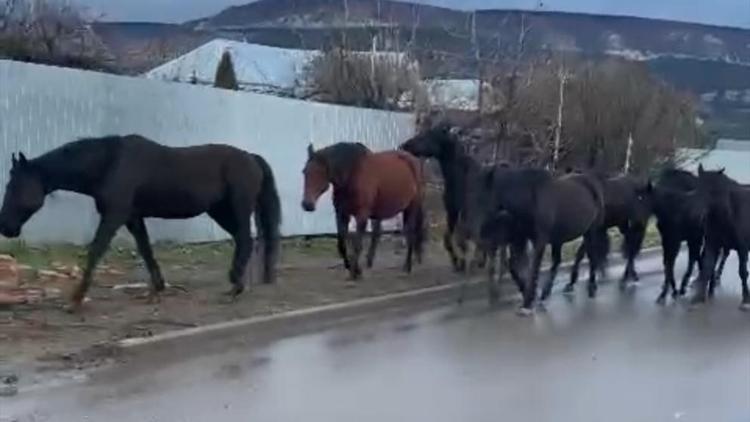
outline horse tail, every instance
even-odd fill
[[[598,225],[604,224],[605,203],[602,185],[600,181],[592,176],[586,175],[582,175],[574,178],[580,180],[582,185],[588,190],[595,202],[598,210],[598,214],[597,221]]]
[[[275,267],[280,241],[280,225],[282,220],[281,211],[281,204],[277,189],[274,175],[272,169],[264,158],[255,154],[256,161],[262,170],[262,182],[257,204],[255,221],[258,234],[263,240],[264,253],[263,262],[265,283],[272,283],[275,278]]]
[[[421,262],[424,247],[424,243],[426,239],[426,228],[424,210],[424,195],[423,176],[420,162],[413,156],[407,152],[401,151],[397,151],[398,158],[405,162],[409,168],[413,176],[417,191],[417,195],[415,199],[415,209],[413,233],[415,242],[414,245],[415,251],[418,258],[418,262]]]

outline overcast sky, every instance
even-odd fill
[[[750,0],[543,0],[544,9],[593,13],[629,15],[715,24],[750,28]],[[98,12],[105,14],[107,20],[181,22],[211,15],[230,5],[245,4],[253,2],[249,0],[76,0],[80,3],[91,7]],[[534,8],[539,0],[414,0],[418,2],[456,8],[468,9],[481,8]]]

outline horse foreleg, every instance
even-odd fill
[[[534,253],[532,265],[532,269],[528,284],[526,286],[523,303],[520,313],[522,315],[530,315],[533,311],[533,306],[536,299],[537,281],[541,265],[547,244],[546,240],[536,240],[534,243]]]
[[[739,308],[744,311],[750,311],[750,289],[748,285],[748,251],[747,247],[740,247],[737,252],[739,264],[739,274],[742,285],[742,302]],[[728,250],[724,251],[728,254]]]
[[[234,299],[241,294],[245,288],[243,280],[246,270],[248,266],[253,248],[253,240],[251,235],[249,218],[245,219],[238,218],[239,223],[236,230],[232,235],[235,242],[235,248],[229,276],[230,283],[232,284],[232,288],[226,293]]]
[[[380,220],[373,219],[371,222],[371,240],[367,255],[367,260],[366,264],[368,269],[373,267],[376,251],[382,232],[382,224]]]
[[[138,251],[144,261],[147,271],[149,272],[151,284],[151,298],[158,300],[158,296],[165,288],[165,283],[159,266],[154,257],[147,229],[142,218],[133,218],[127,224],[127,228],[135,239]]]
[[[94,239],[88,248],[88,253],[86,265],[81,282],[73,293],[71,306],[69,307],[69,311],[78,311],[92,282],[94,270],[108,248],[112,239],[115,235],[118,229],[125,223],[126,219],[117,216],[107,215],[103,215],[95,233]]]
[[[694,270],[695,264],[699,262],[701,255],[700,257],[702,243],[702,239],[698,238],[688,240],[688,263],[686,271],[682,279],[679,290],[673,290],[673,297],[684,296],[687,292],[691,277]]]
[[[527,253],[526,248],[527,246],[525,241],[514,241],[510,246],[510,259],[508,264],[511,276],[519,291],[519,293],[523,294],[525,290],[525,285],[520,270],[523,267],[527,266]]]
[[[347,244],[348,227],[350,219],[350,215],[338,210],[336,212],[337,234],[337,247],[340,258],[342,259],[346,270],[350,270],[350,266],[346,242]]]
[[[646,230],[645,226],[631,226],[625,232],[623,241],[624,243],[624,252],[627,262],[625,271],[623,275],[622,284],[627,283],[627,281],[632,280],[636,282],[639,281],[639,277],[635,267],[635,262],[641,250]]]
[[[663,263],[665,279],[664,280],[661,292],[657,299],[657,304],[664,304],[670,291],[674,291],[676,287],[674,276],[674,267],[679,248],[680,241],[666,236],[662,235]]]
[[[543,289],[540,301],[544,302],[550,295],[552,291],[554,283],[561,260],[561,254],[562,244],[552,244],[551,249],[552,265],[550,269],[548,278],[546,283]]]
[[[568,284],[564,287],[564,293],[569,294],[574,292],[575,286],[578,280],[579,272],[579,267],[584,257],[585,253],[585,244],[581,243],[578,248],[576,252],[574,261],[573,265],[571,269],[570,280]]]
[[[698,280],[694,284],[695,293],[691,301],[692,305],[703,303],[706,301],[706,293],[707,284],[711,279],[715,270],[717,258],[720,248],[715,242],[706,239],[702,256]]]
[[[352,254],[349,260],[350,270],[350,280],[357,280],[361,278],[362,272],[360,265],[360,258],[362,251],[363,238],[366,232],[368,218],[364,217],[356,217],[356,231],[352,237]]]
[[[456,226],[457,217],[457,213],[449,212],[447,216],[447,225],[446,230],[443,237],[443,243],[444,247],[448,253],[450,258],[453,269],[457,272],[462,271],[459,267],[459,262],[455,250],[453,243],[453,234],[455,230]]]
[[[715,288],[721,285],[721,280],[725,265],[728,258],[731,252],[730,248],[723,248],[721,258],[720,260],[714,276],[711,282],[709,289],[709,295],[713,295]]]
[[[487,275],[488,299],[491,306],[499,301],[499,281],[503,278],[507,262],[507,246],[505,245],[500,246],[492,240],[486,249],[485,254],[485,263],[487,267]],[[500,249],[500,265],[499,270],[496,275],[496,270],[498,246]]]

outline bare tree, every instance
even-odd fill
[[[91,24],[96,18],[88,15],[86,10],[67,0],[6,0],[0,7],[0,53],[9,57],[64,65],[87,62],[93,63],[103,61],[105,52],[103,45],[91,28]]]
[[[391,53],[380,53],[376,54],[351,51],[342,47],[334,47],[312,60],[305,72],[305,87],[308,92],[307,97],[321,101],[370,108],[387,109],[417,108],[427,100],[422,84],[418,66],[412,61],[399,54]]]

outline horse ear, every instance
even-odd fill
[[[718,170],[718,173],[723,175],[725,172],[725,168],[722,168]]]
[[[698,169],[698,174],[699,176],[703,174],[704,173],[704,169],[702,165],[702,163],[700,163]]]
[[[12,153],[11,160],[12,158],[12,168],[16,168],[18,164],[18,161],[16,157],[16,153]]]
[[[28,163],[26,156],[22,153],[24,152],[19,152],[18,158],[18,162],[20,165],[24,165]]]
[[[314,148],[312,143],[310,143],[307,148],[308,158],[309,159],[313,157],[314,153],[315,153]]]

